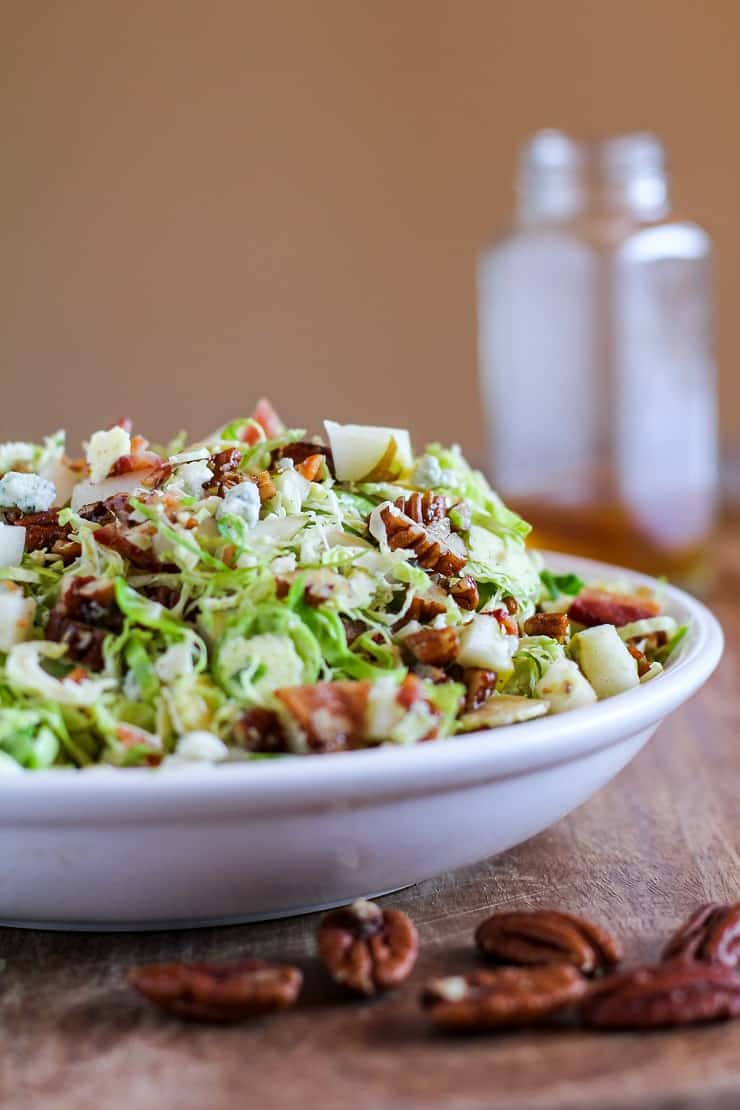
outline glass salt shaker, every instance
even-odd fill
[[[534,524],[536,544],[639,568],[700,589],[705,584],[707,549],[715,513],[717,488],[716,376],[712,350],[710,238],[696,223],[672,219],[662,145],[653,135],[639,133],[582,143],[556,131],[542,131],[525,146],[521,156],[516,227],[482,254],[479,266],[479,350],[490,472],[496,487]]]

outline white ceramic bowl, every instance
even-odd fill
[[[691,629],[666,673],[648,684],[586,709],[436,743],[236,765],[172,770],[47,771],[0,778],[0,921],[8,924],[69,929],[162,928],[245,921],[305,912],[398,888],[493,855],[523,841],[566,815],[614,777],[648,740],[664,717],[684,702],[706,681],[720,659],[723,641],[718,623],[706,608],[680,590],[665,588],[666,610]],[[646,577],[576,558],[549,555],[546,562],[555,569],[574,569],[585,579],[624,577],[636,584],[655,584]]]

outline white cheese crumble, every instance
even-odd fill
[[[163,765],[168,767],[185,766],[189,764],[203,762],[210,763],[223,761],[228,755],[228,747],[214,734],[204,730],[197,730],[183,734],[177,742],[174,754],[168,757],[163,761]]]
[[[411,477],[411,484],[419,489],[431,490],[437,488],[442,488],[448,484],[451,476],[449,469],[442,467],[438,459],[431,455],[424,455],[416,461]]]
[[[9,471],[0,481],[0,508],[16,508],[25,513],[44,512],[51,507],[56,497],[56,489],[53,483],[36,475]]]
[[[97,431],[91,437],[86,449],[86,457],[90,470],[90,480],[94,483],[100,482],[108,476],[112,467],[120,457],[130,454],[131,450],[131,439],[129,434],[123,427],[117,426],[106,431]]]
[[[218,520],[225,515],[239,516],[249,528],[254,528],[259,520],[261,504],[259,490],[255,482],[247,481],[231,487],[227,490],[223,500],[217,511]]]
[[[213,472],[204,461],[191,461],[179,466],[175,473],[174,480],[181,485],[186,494],[200,500],[204,495],[202,487],[213,479]]]

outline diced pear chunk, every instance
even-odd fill
[[[597,696],[593,688],[574,661],[564,658],[558,658],[551,664],[536,686],[536,695],[550,702],[550,711],[554,714],[594,704],[597,700]]]
[[[348,424],[343,425],[327,419],[325,426],[332,452],[336,476],[339,481],[359,482],[364,481],[393,481],[410,470],[413,464],[413,456],[409,433],[406,429]]]
[[[640,685],[636,661],[630,654],[625,644],[621,639],[614,625],[606,624],[588,628],[574,636],[571,642],[576,653],[580,667],[596,693],[599,699],[610,697]]]

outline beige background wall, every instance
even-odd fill
[[[651,128],[665,136],[672,157],[677,207],[708,225],[719,245],[723,436],[740,440],[740,313],[736,307],[740,267],[740,0],[253,0],[244,3],[143,0],[4,0],[0,33],[0,129],[2,160],[0,222],[0,438],[30,436],[65,423],[76,436],[127,411],[159,439],[185,425],[196,431],[249,409],[255,396],[269,392],[290,421],[315,427],[321,415],[413,425],[419,435],[464,440],[478,456],[482,439],[476,395],[474,264],[476,248],[508,218],[516,146],[529,131],[545,125],[586,131]]]

